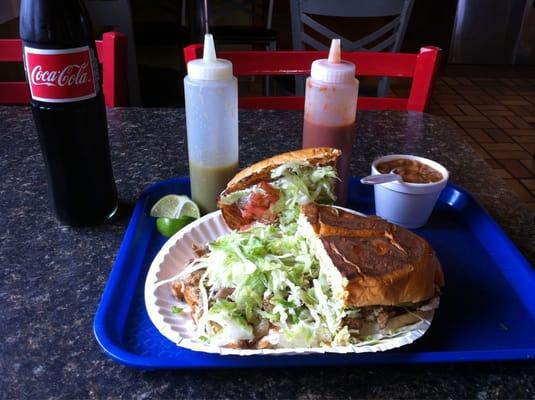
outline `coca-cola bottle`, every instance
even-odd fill
[[[106,115],[94,40],[90,21],[82,0],[21,0],[20,33],[23,44],[23,52],[25,71],[31,94],[31,107],[47,171],[49,194],[59,221],[75,226],[98,224],[109,218],[116,212],[118,204],[117,195],[110,158]]]

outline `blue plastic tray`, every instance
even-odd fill
[[[440,306],[428,332],[413,344],[391,351],[366,354],[281,356],[252,356],[246,357],[211,355],[182,349],[161,335],[150,321],[144,306],[143,290],[146,274],[153,259],[165,241],[155,228],[154,219],[149,216],[149,210],[156,200],[168,193],[189,194],[189,178],[178,178],[161,182],[150,187],[143,193],[137,203],[95,317],[94,330],[97,341],[106,353],[117,362],[134,367],[147,369],[170,368],[311,366],[316,365],[358,365],[375,364],[456,362],[494,360],[526,360],[535,358],[535,271],[497,224],[473,199],[468,193],[452,185],[446,187],[428,224],[417,232],[432,244],[444,268],[446,283]],[[373,214],[373,190],[368,186],[361,185],[356,179],[352,182],[350,194],[350,207],[366,214]]]

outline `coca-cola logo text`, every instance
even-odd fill
[[[92,50],[87,46],[79,48],[71,49],[37,49],[25,47],[25,54],[26,70],[32,98],[36,100],[50,102],[66,102],[87,99],[96,96],[97,87],[94,74],[99,72],[93,64],[94,57],[90,54]]]
[[[80,65],[72,64],[67,66],[61,70],[54,70],[50,71],[44,70],[42,66],[38,65],[33,68],[30,75],[32,85],[61,86],[59,87],[65,86],[82,85],[91,81],[88,76],[88,63],[84,63]]]

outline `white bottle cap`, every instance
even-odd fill
[[[187,65],[187,70],[189,78],[196,80],[228,80],[233,78],[232,64],[230,61],[216,58],[215,48],[212,34],[206,34],[204,40],[204,45],[203,58],[190,61]]]
[[[353,82],[355,78],[355,65],[350,62],[341,60],[341,52],[340,39],[333,39],[331,43],[328,59],[321,59],[313,61],[311,68],[311,75],[312,79],[329,83],[338,83]]]

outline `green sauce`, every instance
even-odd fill
[[[203,214],[217,210],[216,200],[219,195],[225,188],[227,184],[234,176],[237,172],[238,168],[238,162],[228,165],[215,167],[209,166],[203,166],[190,162],[189,164],[191,183],[192,200],[198,205]]]

